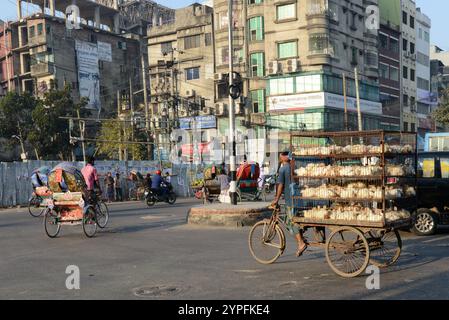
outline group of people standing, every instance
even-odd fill
[[[114,177],[111,172],[108,172],[104,180],[104,184],[105,184],[108,202],[117,201],[123,201],[123,193],[121,184],[122,184],[120,173],[116,173]]]

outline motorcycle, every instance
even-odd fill
[[[168,182],[163,182],[161,185],[160,193],[158,194],[156,193],[152,190],[147,188],[145,191],[145,199],[146,203],[149,207],[153,206],[158,202],[166,202],[171,205],[175,204],[177,197],[174,191],[173,190],[173,186]]]
[[[266,194],[270,194],[270,193],[275,191],[276,181],[276,176],[274,175],[269,175],[271,176],[267,176],[264,178],[263,187],[264,191]]]

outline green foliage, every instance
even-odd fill
[[[441,99],[441,103],[437,109],[433,112],[432,116],[434,120],[443,125],[449,125],[449,89],[445,90]]]
[[[120,149],[123,153],[127,149],[130,159],[141,160],[145,157],[146,148],[144,145],[134,144],[126,144],[125,142],[131,140],[131,128],[129,122],[121,122],[112,120],[103,122],[102,127],[97,138],[99,140],[97,143],[99,154],[111,159],[119,159]],[[142,141],[141,137],[135,137],[135,140]],[[119,143],[119,141],[123,141],[123,143]]]
[[[19,94],[15,92],[9,92],[4,98],[0,100],[0,137],[4,138],[10,143],[10,147],[18,142],[10,137],[15,135],[21,137],[25,142],[29,134],[33,127],[32,117],[32,113],[38,102],[34,97],[28,94]]]
[[[61,160],[70,160],[72,148],[69,141],[69,125],[67,120],[59,119],[63,116],[74,116],[75,111],[80,108],[85,104],[84,100],[79,104],[75,104],[71,96],[71,91],[69,86],[61,90],[52,90],[45,94],[44,98],[40,100],[32,114],[34,125],[29,135],[29,140],[38,151],[42,158],[47,159],[55,159],[55,156]]]

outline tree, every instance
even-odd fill
[[[128,151],[132,159],[136,160],[140,160],[144,159],[146,150],[145,145],[135,144],[128,144],[124,141],[131,141],[131,129],[128,123],[115,120],[111,120],[103,122],[102,126],[97,138],[98,153],[112,159],[120,159],[120,152]],[[138,136],[134,138],[143,138]],[[119,142],[123,140],[123,144]]]
[[[58,158],[61,160],[70,160],[73,147],[70,143],[69,124],[67,120],[60,119],[60,117],[67,116],[75,116],[76,110],[80,109],[86,104],[86,100],[81,100],[77,105],[72,98],[70,86],[66,86],[63,90],[51,90],[45,94],[44,98],[40,100],[32,113],[32,117],[34,125],[29,135],[29,140],[39,152],[43,159],[53,159]]]
[[[433,119],[437,122],[443,125],[449,125],[449,89],[446,89],[443,93],[441,98],[441,102],[438,108],[433,111],[432,115]]]
[[[35,108],[38,102],[34,97],[27,93],[23,94],[19,94],[15,92],[9,92],[4,98],[0,100],[0,137],[6,139],[7,143],[10,148],[17,143],[17,140],[13,139],[12,136],[17,136],[26,141],[33,127],[32,118],[32,112]]]

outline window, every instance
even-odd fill
[[[428,91],[430,88],[430,81],[422,78],[420,77],[418,77],[417,83],[417,87],[420,89]]]
[[[404,66],[403,67],[403,77],[404,79],[408,79],[408,67]]]
[[[415,81],[415,70],[414,69],[410,69],[410,79],[411,81]]]
[[[415,44],[411,42],[410,43],[410,53],[413,54],[415,53]]]
[[[302,76],[296,77],[296,93],[315,92],[320,91],[322,90],[321,85],[322,81],[321,79],[321,75],[313,75],[309,76]]]
[[[270,79],[269,83],[270,91],[270,95],[280,95],[291,94],[295,92],[294,87],[295,78],[291,77],[285,77],[287,78]]]
[[[408,49],[408,41],[405,39],[403,39],[403,51],[407,51]]]
[[[265,96],[264,91],[262,88],[261,90],[257,90],[251,91],[251,96],[253,111],[255,113],[264,113],[265,111]]]
[[[410,26],[413,30],[415,27],[415,18],[412,16],[410,16]]]
[[[328,35],[323,33],[324,34],[314,34],[310,35],[309,42],[309,50],[311,54],[316,54],[329,53],[329,42]]]
[[[395,53],[398,53],[399,51],[399,43],[398,39],[392,38],[390,38],[390,50]]]
[[[251,76],[254,77],[263,77],[264,75],[264,53],[254,53],[250,55],[250,68]]]
[[[170,53],[172,50],[172,42],[164,42],[162,43],[161,44],[161,53],[164,54]]]
[[[284,20],[291,19],[295,19],[296,17],[296,3],[294,3],[290,4],[280,5],[276,7],[277,20],[279,21]]]
[[[426,42],[430,42],[430,36],[429,32],[425,31],[424,32],[424,39]]]
[[[249,37],[250,41],[260,41],[264,39],[264,28],[263,17],[259,16],[249,19]]]
[[[184,49],[189,49],[196,48],[200,47],[200,35],[192,35],[194,36],[189,36],[184,38]]]
[[[418,52],[417,55],[417,62],[422,65],[428,67],[430,66],[430,58],[429,56],[424,54],[420,52]]]
[[[414,132],[416,131],[415,124],[416,123],[411,123],[411,130],[409,131]]]
[[[404,128],[404,132],[408,132],[408,122],[404,122],[403,124]]]
[[[259,4],[263,3],[263,0],[248,0],[248,4],[250,5]]]
[[[390,80],[395,81],[399,81],[399,69],[395,67],[391,66],[390,67]]]
[[[402,20],[403,24],[406,24],[407,26],[408,22],[408,16],[406,12],[404,10],[402,13]]]
[[[419,39],[423,39],[423,29],[421,28],[419,28],[419,33],[418,31],[419,36]]]
[[[29,29],[29,38],[31,38],[35,37],[36,33],[35,35],[35,26],[31,26]]]
[[[297,40],[283,43],[279,43],[277,44],[278,48],[278,58],[281,59],[289,58],[293,57],[297,57]]]
[[[370,51],[366,51],[365,58],[365,62],[367,66],[378,66],[378,57],[376,52]]]
[[[404,94],[403,97],[403,102],[404,106],[408,106],[409,102],[409,98],[408,95]]]
[[[389,66],[385,64],[381,63],[379,65],[379,73],[381,78],[385,79],[389,79]]]
[[[380,33],[379,35],[379,39],[380,47],[383,49],[388,49],[388,36],[384,34]]]
[[[200,79],[199,67],[195,67],[191,68],[185,69],[186,75],[186,80],[193,80]]]
[[[351,64],[353,65],[357,65],[358,63],[358,49],[356,47],[352,47],[351,50],[352,51],[351,58]]]
[[[210,46],[212,43],[212,34],[210,33],[206,33],[205,36],[205,46]]]
[[[37,26],[37,35],[39,36],[43,34],[43,24],[41,23],[40,22]]]

